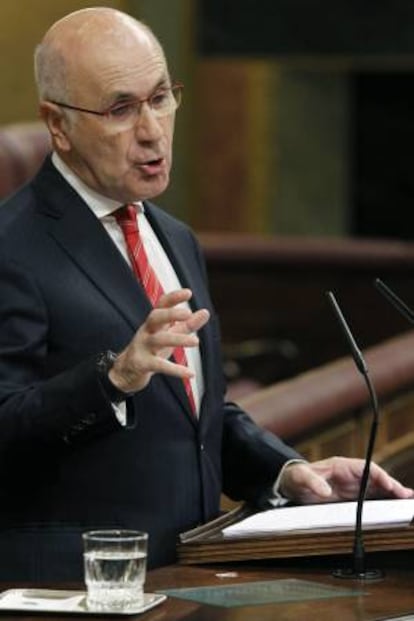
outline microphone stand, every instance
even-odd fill
[[[377,569],[367,569],[365,561],[365,551],[363,538],[362,517],[363,507],[366,496],[369,479],[370,469],[379,420],[379,412],[377,395],[370,378],[368,368],[361,352],[358,347],[347,323],[332,292],[326,293],[350,347],[353,359],[358,369],[362,375],[368,388],[373,414],[363,472],[361,478],[357,502],[353,549],[352,558],[353,563],[351,567],[338,569],[333,572],[334,576],[340,578],[352,578],[362,580],[376,580],[384,577],[384,571]]]
[[[381,280],[377,277],[374,282],[375,286],[394,307],[412,324],[414,323],[414,312]]]

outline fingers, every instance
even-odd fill
[[[161,296],[157,304],[157,308],[166,308],[178,305],[189,301],[192,297],[192,293],[190,289],[185,288],[170,292]]]
[[[153,312],[147,317],[148,328],[156,330],[163,324],[170,324],[179,323],[179,325],[174,327],[174,332],[190,332],[198,330],[207,322],[210,316],[207,310],[203,309],[193,312],[186,306],[182,306],[192,298],[192,291],[188,289],[181,289],[162,295]]]
[[[182,379],[187,378],[192,378],[194,374],[187,366],[181,365],[172,360],[159,356],[151,356],[146,366],[140,370],[140,373],[147,373],[151,376],[157,373],[162,373],[170,376],[177,377]]]
[[[175,334],[187,334],[198,331],[208,322],[210,315],[206,309],[201,309],[194,312],[187,308],[181,307],[175,307],[171,308],[156,308],[151,312],[146,321],[146,325],[148,332],[156,332],[166,327]]]
[[[177,333],[187,333],[191,331],[186,328],[186,322],[190,320],[192,313],[190,309],[182,307],[164,308],[158,308],[158,307],[151,311],[146,320],[142,326],[148,333],[154,333],[161,330],[170,328],[176,324],[179,324],[180,329],[176,328],[173,332]]]
[[[331,502],[343,500],[356,500],[359,494],[361,478],[365,464],[364,460],[360,459],[333,457],[308,464],[292,464],[287,467],[282,477],[281,488],[282,493],[291,499],[303,503]],[[368,493],[369,498],[387,497],[402,498],[414,498],[414,491],[402,485],[376,464],[372,462],[370,470]]]
[[[181,378],[192,378],[193,372],[187,367],[169,359],[175,348],[180,347],[189,348],[198,346],[199,342],[196,332],[205,325],[209,318],[209,313],[205,308],[194,312],[185,304],[190,299],[192,294],[189,289],[181,289],[162,296],[158,304],[149,314],[146,320],[141,326],[128,346],[120,353],[116,362],[110,372],[110,379],[118,387],[126,392],[132,392],[140,390],[146,386],[154,373],[162,373]]]
[[[150,333],[146,339],[145,343],[149,350],[155,354],[160,353],[165,349],[172,350],[178,347],[196,347],[199,343],[199,339],[197,335],[193,333],[179,333],[165,330],[167,331],[159,331],[154,333]],[[165,357],[169,357],[168,353],[167,351]]]
[[[210,317],[210,313],[205,309],[200,309],[192,314],[192,316],[186,321],[187,327],[190,331],[197,331],[201,329],[208,321]]]
[[[370,498],[385,496],[399,498],[410,498],[414,496],[414,490],[405,486],[389,475],[386,471],[376,464],[372,462],[370,472],[370,479],[368,491],[368,494]]]

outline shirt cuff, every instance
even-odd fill
[[[121,426],[126,426],[127,422],[126,403],[124,402],[120,402],[122,403],[114,404],[116,403],[111,403],[112,408],[115,415],[117,419]]]

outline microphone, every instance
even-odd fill
[[[379,420],[379,413],[377,396],[369,375],[368,367],[337,302],[333,293],[328,290],[327,295],[342,330],[349,345],[353,359],[357,368],[362,375],[368,388],[372,408],[373,416],[365,458],[365,462],[360,484],[357,502],[352,561],[352,567],[338,569],[333,572],[333,576],[341,578],[355,578],[365,580],[371,580],[381,578],[384,574],[382,570],[366,568],[364,543],[363,539],[362,518],[363,507],[368,485],[370,469]]]
[[[411,323],[414,323],[414,312],[392,291],[384,282],[377,278],[374,282],[375,286],[393,306]]]

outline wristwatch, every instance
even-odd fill
[[[96,365],[100,382],[105,392],[111,402],[115,404],[121,403],[134,393],[125,392],[114,385],[109,378],[109,371],[113,366],[117,358],[117,354],[110,350],[100,353],[97,358]]]

